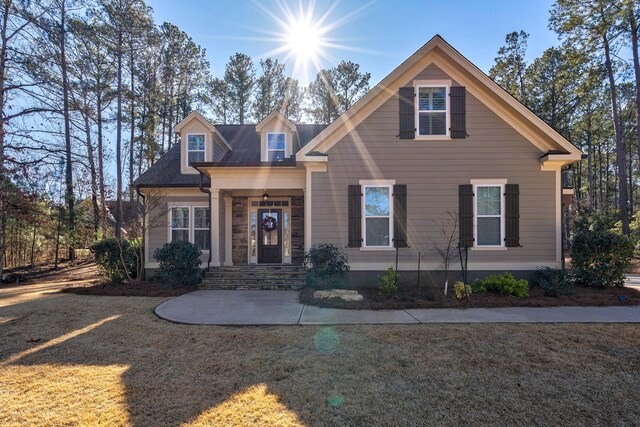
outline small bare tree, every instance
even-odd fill
[[[129,243],[133,245],[133,253],[135,258],[136,266],[135,277],[125,266],[124,270],[126,274],[128,283],[134,285],[139,284],[142,278],[144,269],[145,259],[144,259],[146,240],[147,231],[155,227],[160,220],[167,216],[168,211],[165,200],[162,196],[162,191],[155,189],[146,189],[144,196],[144,203],[131,208],[135,210],[131,212],[131,221],[136,223],[131,225],[131,229],[132,239]],[[122,264],[126,266],[125,255],[124,253],[125,249],[122,243],[122,239],[117,239],[120,252],[120,257]],[[142,241],[136,242],[132,241],[137,236]]]
[[[433,253],[441,259],[444,270],[444,294],[446,297],[448,290],[448,279],[450,264],[456,259],[457,255],[455,242],[458,225],[458,213],[455,211],[448,211],[441,216],[439,222],[437,223],[440,230],[441,239],[437,240],[431,239],[434,246],[432,250]]]

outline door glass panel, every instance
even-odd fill
[[[265,218],[272,217],[275,221],[276,225],[276,229],[269,231],[263,229],[263,239],[262,244],[266,246],[278,245],[278,231],[277,227],[281,227],[280,226],[279,220],[277,212],[273,212],[269,213],[265,212],[262,215],[262,222],[261,226],[263,226]]]
[[[256,258],[257,244],[257,211],[252,211],[250,215],[250,253],[252,258]]]
[[[289,219],[289,215],[288,211],[283,213],[284,218],[283,229],[283,234],[284,256],[289,258],[290,254],[290,247],[291,243],[290,232]]]

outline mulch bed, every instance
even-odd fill
[[[364,300],[360,302],[348,302],[337,298],[325,299],[313,299],[314,288],[304,288],[300,293],[300,302],[309,305],[331,308],[358,309],[372,309],[377,310],[388,309],[431,308],[476,308],[507,307],[543,307],[566,306],[607,306],[640,305],[640,291],[629,288],[615,288],[601,289],[576,287],[571,295],[556,297],[546,297],[539,288],[530,288],[529,298],[519,298],[492,293],[474,294],[466,301],[460,301],[455,299],[452,288],[446,298],[440,291],[424,290],[419,297],[414,290],[405,291],[404,295],[400,293],[390,299],[379,295],[377,289],[358,289],[359,293],[363,295]],[[621,295],[626,299],[623,303],[619,298]]]
[[[119,296],[133,296],[156,297],[176,297],[193,291],[198,288],[194,286],[179,288],[174,288],[170,287],[165,284],[151,280],[149,281],[143,281],[136,285],[124,284],[116,284],[104,283],[87,286],[81,286],[64,288],[59,292],[86,295]]]

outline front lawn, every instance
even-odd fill
[[[153,308],[166,299],[141,297],[123,298],[54,293],[53,285],[33,284],[27,287],[0,289],[0,419],[4,425],[280,425],[635,425],[640,418],[640,327],[622,324],[511,324],[344,326],[227,327],[179,325],[160,320],[153,313]]]

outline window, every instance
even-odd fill
[[[504,243],[503,240],[504,230],[503,185],[488,185],[476,185],[475,188],[475,245],[487,247],[502,247]]]
[[[448,85],[438,84],[425,84],[417,86],[417,93],[416,100],[417,104],[416,113],[416,128],[418,132],[418,136],[424,137],[441,136],[449,136],[449,112]]]
[[[196,247],[202,251],[208,251],[210,248],[210,217],[209,208],[205,207],[194,207],[194,243]]]
[[[286,153],[286,133],[267,133],[267,161],[276,162],[283,161],[285,157]]]
[[[209,251],[211,243],[210,240],[210,212],[208,207],[194,206],[181,207],[170,207],[170,234],[169,238],[171,242],[180,240],[192,242],[196,247],[202,251]]]
[[[171,241],[189,241],[189,227],[190,211],[189,207],[172,207],[171,210],[171,219],[170,223],[171,227]]]
[[[364,247],[391,247],[393,237],[392,234],[392,220],[391,186],[364,185],[363,209]]]
[[[205,134],[187,134],[187,146],[188,166],[195,162],[205,162]]]

